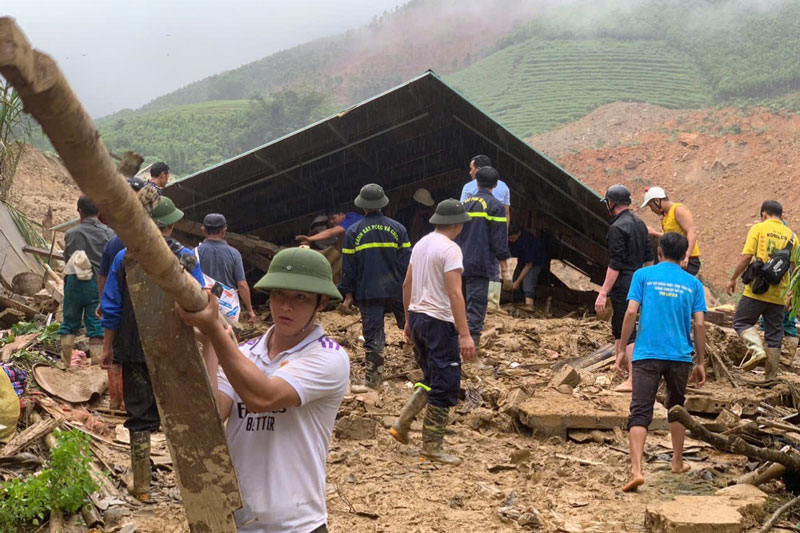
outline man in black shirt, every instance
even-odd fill
[[[613,309],[612,330],[615,341],[615,353],[620,353],[619,348],[623,320],[627,306],[627,297],[634,271],[652,264],[654,259],[646,224],[630,211],[631,197],[630,192],[624,185],[612,185],[602,200],[605,204],[612,218],[607,237],[609,252],[609,263],[604,282],[596,300],[595,308],[598,313],[603,312],[609,298]],[[628,371],[628,379],[614,390],[621,391],[632,391],[632,357],[636,331],[634,327],[625,350],[625,361],[618,357],[614,366],[621,375]]]

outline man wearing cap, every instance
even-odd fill
[[[328,214],[328,222],[329,228],[310,236],[304,235],[300,235],[296,236],[296,240],[302,244],[309,245],[316,243],[327,241],[332,238],[336,241],[334,245],[337,249],[341,250],[344,237],[346,231],[349,227],[363,219],[363,215],[354,212],[337,209]]]
[[[177,309],[185,322],[201,330],[213,342],[221,367],[216,401],[221,418],[226,421],[227,440],[243,498],[243,507],[235,513],[238,531],[265,533],[327,533],[326,486],[326,457],[337,413],[349,384],[349,359],[345,350],[327,336],[317,321],[317,313],[326,307],[329,301],[340,301],[342,297],[333,282],[330,264],[320,252],[301,248],[281,250],[272,260],[268,272],[254,287],[269,292],[270,311],[275,323],[265,334],[238,347],[226,331],[218,316],[216,297],[211,296],[206,310],[195,313]]]
[[[130,432],[131,450],[144,449],[148,450],[146,459],[137,454],[149,466],[150,433],[157,431],[161,423],[149,373],[146,365],[137,323],[128,290],[126,275],[126,259],[127,249],[123,249],[114,258],[102,295],[102,324],[105,334],[101,367],[111,369],[112,359],[122,366],[123,397],[128,415],[125,426]],[[174,229],[174,224],[183,218],[183,214],[168,197],[162,196],[150,215],[177,257],[194,253],[170,237]],[[134,478],[134,484],[131,492],[142,501],[149,500],[150,476],[145,479]],[[200,267],[197,263],[191,273],[202,287],[204,280]]]
[[[627,298],[634,272],[643,267],[653,264],[654,258],[646,224],[630,211],[631,198],[630,191],[624,185],[613,185],[608,190],[602,201],[606,206],[611,217],[611,222],[607,236],[609,252],[609,263],[604,281],[595,303],[595,308],[598,313],[604,312],[609,297],[613,308],[612,327],[616,352],[625,354],[625,359],[617,358],[615,367],[620,374],[628,373],[628,379],[614,390],[628,392],[632,390],[632,358],[636,333],[635,325],[624,350],[620,350],[622,326],[627,306]]]
[[[249,320],[254,320],[256,316],[252,307],[249,288],[245,276],[242,258],[239,251],[227,244],[225,237],[227,230],[226,218],[222,214],[212,213],[204,216],[203,227],[203,232],[206,238],[196,249],[201,269],[203,273],[230,289],[235,290],[244,307]]]
[[[169,172],[169,166],[163,162],[157,162],[150,167],[150,180],[145,184],[154,189],[161,195],[169,180],[170,175]]]
[[[675,232],[685,236],[689,244],[689,251],[684,259],[679,263],[686,272],[696,277],[701,265],[699,248],[697,244],[697,233],[691,212],[683,204],[671,201],[662,187],[651,187],[646,190],[642,208],[648,206],[653,212],[661,217],[662,232],[659,232],[648,226],[648,232],[650,236],[660,239],[666,232]]]
[[[343,255],[342,277],[339,288],[344,297],[344,307],[349,308],[355,300],[361,312],[365,353],[365,382],[368,387],[378,388],[382,383],[385,341],[384,316],[386,308],[393,310],[399,328],[404,328],[404,316],[402,304],[402,286],[411,252],[411,247],[405,226],[384,215],[380,211],[390,202],[382,187],[376,184],[366,184],[361,190],[354,203],[365,211],[365,217],[347,229],[342,251]]]
[[[429,222],[435,226],[435,230],[422,238],[413,248],[403,287],[403,298],[406,315],[404,334],[407,343],[413,343],[417,362],[423,372],[423,380],[416,383],[414,392],[390,430],[390,434],[401,443],[409,444],[408,432],[415,417],[427,406],[422,433],[422,458],[449,464],[460,464],[460,458],[443,452],[443,441],[450,408],[456,405],[459,395],[461,371],[461,358],[469,360],[474,357],[476,348],[467,322],[466,305],[461,289],[463,266],[462,250],[454,241],[467,223],[475,223],[461,203],[453,198],[440,202]]]
[[[99,364],[103,340],[103,330],[95,313],[99,302],[97,279],[104,246],[114,235],[113,230],[98,220],[98,209],[92,200],[86,195],[82,195],[77,202],[77,208],[80,219],[80,224],[68,230],[65,235],[65,259],[68,264],[78,251],[82,251],[88,259],[90,269],[86,269],[86,274],[79,277],[78,273],[70,273],[65,277],[63,311],[64,318],[59,329],[63,363],[68,369],[71,365],[73,345],[77,333],[83,322],[89,342],[89,352],[92,364]]]
[[[496,263],[500,263],[501,278],[511,283],[511,275],[507,266],[507,259],[511,257],[508,245],[508,235],[506,211],[503,205],[491,194],[498,182],[499,174],[493,167],[484,166],[475,173],[479,190],[463,204],[473,223],[466,226],[455,241],[461,248],[464,258],[464,281],[468,323],[476,348],[479,344],[480,337],[483,327],[488,304],[489,282],[496,277]]]

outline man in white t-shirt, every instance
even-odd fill
[[[407,444],[410,425],[418,413],[427,405],[423,426],[422,458],[449,464],[460,464],[460,457],[443,453],[443,441],[450,407],[455,406],[458,400],[461,372],[461,355],[468,361],[475,356],[475,346],[467,326],[466,307],[461,288],[463,265],[461,248],[453,241],[471,219],[461,202],[449,198],[439,204],[429,222],[437,227],[435,231],[425,236],[414,246],[403,286],[403,297],[406,316],[404,335],[407,342],[414,345],[416,358],[423,372],[423,380],[415,385],[415,391],[389,432],[400,443]]]
[[[281,251],[273,258],[267,274],[255,285],[256,289],[270,291],[270,309],[275,325],[257,339],[238,348],[219,319],[216,297],[210,296],[207,309],[197,313],[179,312],[186,323],[196,327],[209,337],[218,355],[220,368],[217,397],[220,414],[227,422],[227,439],[244,501],[242,509],[236,512],[237,529],[241,532],[274,533],[323,533],[327,531],[325,476],[326,457],[336,415],[349,384],[349,358],[344,349],[327,337],[315,320],[317,313],[331,301],[340,301],[342,297],[333,283],[330,265],[323,255],[310,249],[292,248]]]

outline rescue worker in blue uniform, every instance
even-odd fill
[[[382,214],[380,210],[389,203],[382,187],[376,184],[366,184],[361,190],[354,203],[365,211],[365,217],[347,229],[342,250],[343,256],[342,278],[338,289],[344,296],[343,306],[348,309],[356,301],[361,313],[365,352],[365,384],[372,388],[378,388],[382,384],[384,360],[383,356],[385,344],[384,315],[387,308],[391,310],[400,329],[404,328],[404,312],[402,300],[402,287],[411,254],[411,246],[406,229],[402,224]]]
[[[489,282],[496,277],[495,260],[500,262],[501,277],[506,284],[511,281],[507,263],[507,259],[511,256],[508,245],[507,218],[505,206],[493,196],[492,190],[498,185],[499,173],[494,167],[481,167],[475,175],[479,190],[463,203],[473,223],[465,225],[455,242],[462,248],[464,269],[464,292],[468,326],[477,351],[487,309]]]

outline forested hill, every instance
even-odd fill
[[[414,0],[375,20],[366,27],[283,51],[243,67],[202,80],[159,98],[139,110],[121,112],[98,121],[104,140],[115,151],[134,149],[148,158],[168,160],[179,177],[279,137],[337,110],[368,98],[433,68],[464,95],[520,136],[547,131],[583,116],[602,105],[614,101],[649,102],[672,108],[695,108],[744,101],[748,104],[781,96],[800,87],[800,0],[630,0],[577,0],[557,3],[535,0]]]
[[[320,39],[277,53],[235,69],[199,81],[154,100],[140,110],[147,111],[211,100],[245,99],[300,85],[326,93],[336,103],[346,105],[371,97],[429,69],[445,74],[468,66],[479,58],[480,54],[518,25],[526,22],[535,11],[537,2],[526,0],[412,0],[374,19],[370,25],[333,37]]]

